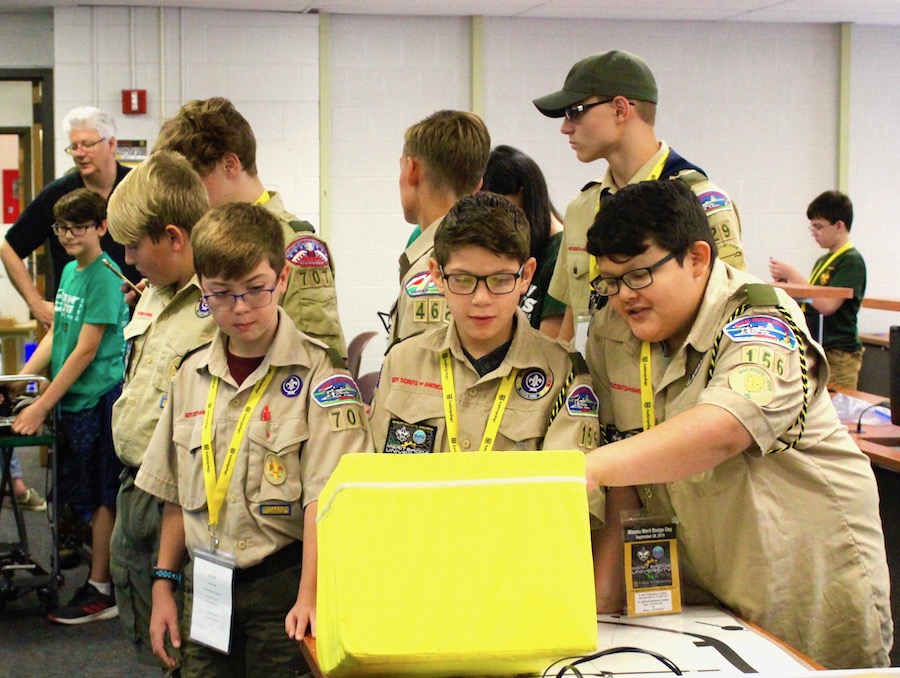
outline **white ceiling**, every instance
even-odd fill
[[[900,0],[417,0],[221,0],[0,0],[0,11],[20,11],[60,6],[96,5],[129,6],[144,4],[155,6],[219,9],[237,9],[300,12],[325,12],[333,14],[448,15],[473,15],[510,17],[656,20],[831,23],[900,24]]]

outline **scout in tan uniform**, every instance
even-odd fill
[[[285,235],[284,257],[289,264],[288,287],[281,304],[301,331],[328,344],[346,357],[346,346],[339,320],[334,274],[335,270],[333,259],[326,243],[316,235],[311,224],[300,220],[285,209],[280,196],[265,189],[257,173],[256,160],[256,141],[250,125],[227,98],[216,97],[205,100],[193,100],[183,105],[177,114],[163,125],[155,148],[178,151],[186,156],[200,175],[209,193],[210,204],[215,207],[228,202],[242,202],[263,205],[279,219]]]
[[[209,207],[206,191],[195,171],[181,155],[163,151],[154,153],[129,174],[110,199],[108,217],[112,236],[125,246],[125,255],[148,281],[124,333],[128,346],[125,381],[122,394],[113,407],[112,430],[116,452],[126,468],[118,493],[116,518],[111,541],[111,571],[121,620],[141,659],[158,665],[158,660],[152,655],[149,634],[151,603],[150,569],[156,563],[160,529],[160,500],[134,486],[134,479],[167,400],[170,382],[185,354],[210,340],[215,327],[194,272],[190,232]]]
[[[620,609],[622,578],[621,533],[616,526],[619,508],[644,505],[676,516],[688,602],[712,597],[829,668],[887,666],[892,637],[888,574],[879,512],[878,491],[869,463],[837,419],[826,388],[828,369],[820,347],[811,340],[801,310],[786,294],[718,261],[702,209],[683,182],[647,182],[623,189],[606,204],[589,233],[588,249],[597,259],[601,275],[594,285],[610,301],[592,320],[586,355],[600,401],[600,420],[611,443],[588,454],[588,484],[608,486],[606,526],[596,564],[604,609]]]
[[[658,95],[655,79],[645,62],[633,54],[615,50],[585,57],[572,67],[561,90],[534,100],[536,106],[545,116],[564,119],[560,131],[566,135],[579,160],[586,163],[603,158],[609,163],[603,181],[589,183],[567,208],[563,239],[549,293],[568,304],[571,310],[564,321],[563,338],[574,336],[574,323],[585,321],[602,302],[590,289],[597,272],[586,250],[587,234],[602,201],[625,185],[650,180],[679,178],[690,186],[701,202],[723,261],[742,270],[746,268],[740,237],[740,223],[735,205],[728,194],[709,181],[703,170],[687,161],[657,138],[654,129]]]
[[[582,357],[532,328],[523,312],[517,308],[519,297],[527,290],[535,269],[535,260],[529,257],[529,227],[522,211],[496,194],[482,193],[462,198],[450,211],[436,232],[435,251],[429,269],[437,286],[444,295],[452,316],[450,323],[395,344],[386,356],[370,419],[376,451],[400,454],[489,450],[590,449],[598,440],[597,403]],[[596,493],[595,515],[603,519],[602,494]]]
[[[275,302],[287,287],[288,267],[282,260],[283,237],[276,219],[261,207],[233,202],[211,210],[195,228],[192,235],[197,273],[218,330],[210,344],[187,357],[173,381],[166,406],[137,477],[137,486],[163,499],[162,534],[153,588],[153,607],[150,631],[154,651],[169,665],[174,665],[163,644],[167,636],[183,651],[183,676],[280,675],[287,669],[303,671],[298,642],[315,618],[316,564],[315,518],[318,494],[344,452],[371,452],[371,440],[355,383],[344,368],[342,357],[333,349],[298,332]],[[204,621],[191,618],[202,570],[233,578],[232,613],[216,621],[230,630],[230,655],[198,643],[194,625]],[[183,631],[179,630],[172,590],[180,581],[183,561],[190,552],[193,577],[187,588]]]
[[[429,261],[432,255],[435,230],[444,216],[460,197],[475,192],[480,186],[490,151],[490,137],[482,120],[473,113],[445,110],[436,112],[407,130],[400,165],[400,197],[405,219],[410,223],[419,225],[422,233],[406,250],[400,259],[400,293],[391,311],[391,343],[448,321],[449,313],[429,270]]]

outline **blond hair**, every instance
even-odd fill
[[[418,158],[424,164],[426,177],[435,187],[450,190],[458,197],[474,192],[482,179],[490,153],[490,136],[482,119],[474,113],[450,110],[438,111],[406,130],[403,155]]]
[[[149,236],[153,242],[159,242],[163,236],[167,225],[175,225],[189,234],[194,226],[210,207],[207,192],[199,176],[182,155],[169,151],[157,151],[127,175],[114,191],[109,199],[108,220],[110,233],[117,242],[126,245],[133,245],[145,235]]]

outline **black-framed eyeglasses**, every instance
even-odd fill
[[[60,236],[66,233],[70,233],[74,236],[81,236],[85,234],[88,228],[96,228],[99,224],[99,222],[93,222],[82,224],[67,225],[56,222],[51,227],[54,234]]]
[[[569,121],[574,122],[581,118],[582,115],[588,110],[594,107],[606,104],[614,101],[615,97],[614,97],[595,102],[586,104],[578,104],[566,107],[564,110],[564,115]]]
[[[203,295],[204,300],[211,309],[229,309],[234,307],[240,299],[251,308],[261,308],[269,305],[272,300],[275,287],[266,289],[254,289],[241,294],[236,294],[224,292]]]
[[[611,277],[598,277],[591,281],[592,288],[601,296],[608,297],[617,294],[619,290],[619,281],[621,281],[631,289],[636,290],[648,287],[653,281],[652,272],[656,270],[675,257],[676,253],[672,252],[650,266],[631,270],[621,276]]]
[[[80,148],[87,151],[92,149],[102,142],[108,140],[108,137],[102,137],[97,140],[92,142],[80,142],[71,144],[63,149],[67,155],[73,155]]]
[[[509,294],[515,290],[517,281],[522,275],[524,268],[524,263],[516,273],[498,273],[482,276],[465,273],[456,273],[446,274],[441,266],[440,269],[441,276],[446,281],[449,292],[460,295],[472,295],[476,291],[479,281],[483,281],[491,294],[500,295]]]

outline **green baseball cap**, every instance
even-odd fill
[[[591,96],[623,96],[628,98],[657,103],[658,95],[655,78],[646,63],[639,56],[619,50],[613,50],[608,52],[591,55],[577,62],[570,70],[561,90],[533,100],[539,111],[546,116],[556,118],[563,117],[566,108],[578,103]]]

